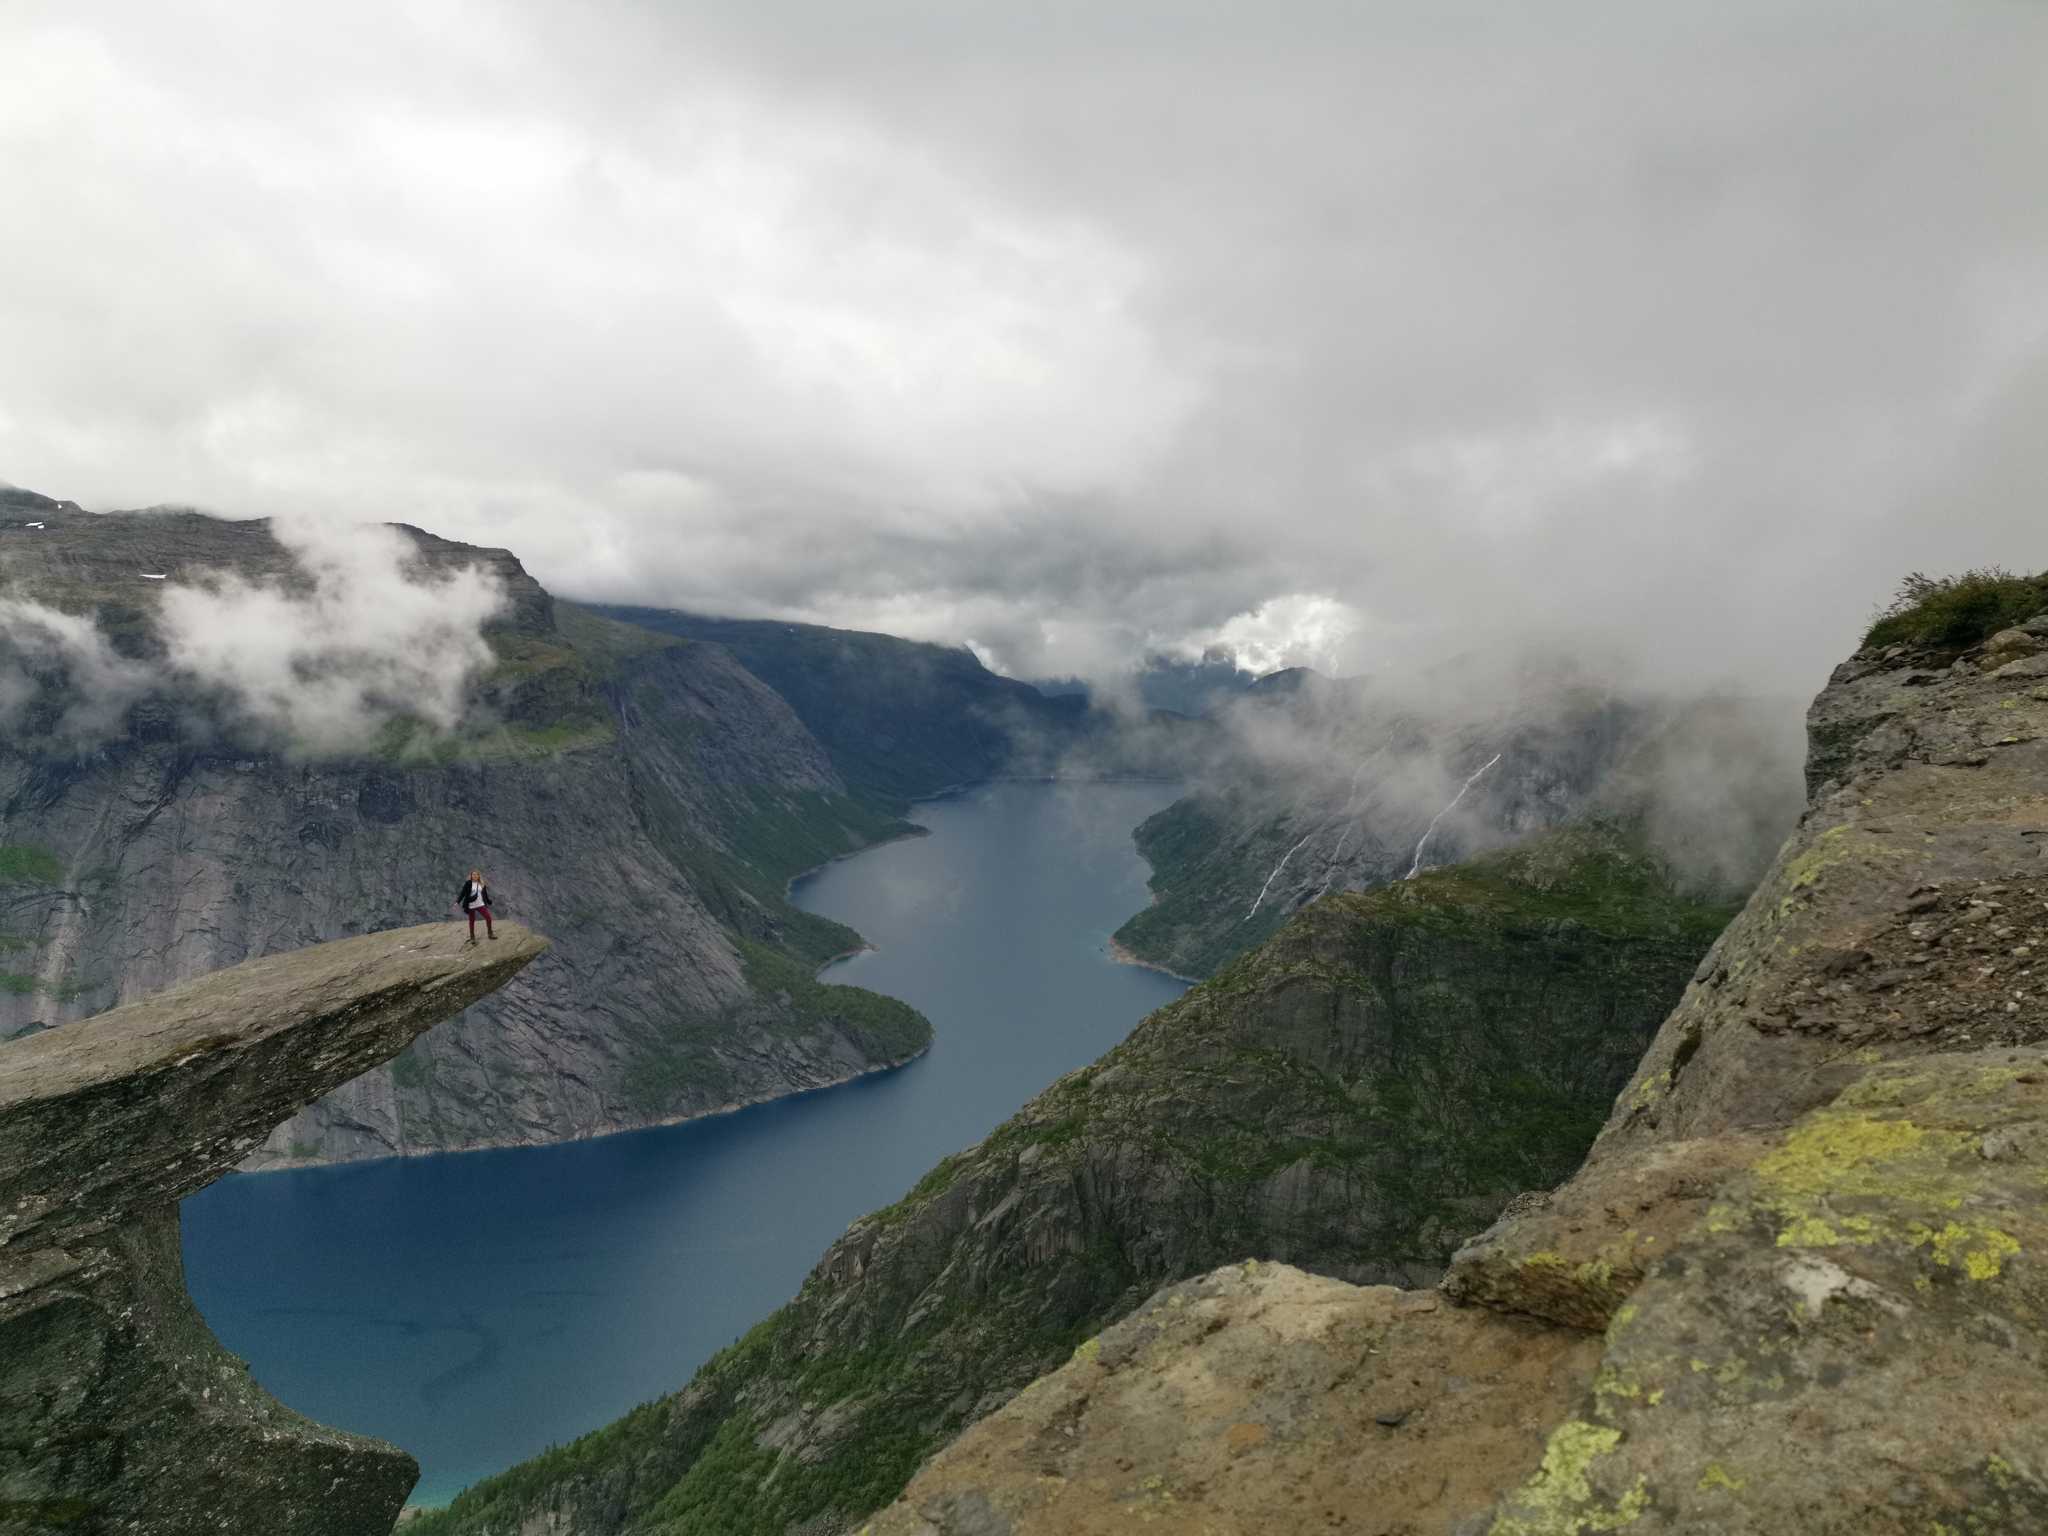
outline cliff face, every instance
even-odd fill
[[[546,942],[510,923],[495,944],[466,947],[448,925],[400,930],[251,961],[70,1027],[0,1044],[0,1531],[15,1536],[132,1530],[180,1536],[223,1531],[298,1536],[385,1536],[418,1475],[412,1458],[392,1446],[316,1424],[275,1403],[213,1338],[183,1290],[176,1202],[226,1172],[284,1116],[391,1055],[424,1030],[502,985],[542,952]]]
[[[0,893],[6,900],[0,1029],[64,1023],[254,955],[445,916],[463,873],[481,865],[504,912],[547,927],[558,941],[518,982],[281,1126],[251,1158],[252,1166],[555,1140],[679,1118],[837,1081],[910,1058],[929,1043],[929,1026],[901,1003],[810,979],[819,962],[860,942],[850,930],[793,910],[782,897],[790,874],[908,828],[848,792],[826,755],[778,696],[717,647],[641,632],[554,602],[505,554],[412,534],[429,567],[475,562],[494,573],[510,599],[485,631],[497,664],[474,683],[464,727],[437,737],[401,719],[369,751],[319,754],[254,743],[199,702],[164,689],[136,704],[112,739],[81,751],[51,732],[67,682],[55,677],[0,752]],[[183,514],[94,517],[48,504],[4,509],[45,525],[0,550],[17,591],[82,610],[137,655],[149,654],[155,588],[138,570],[187,577],[226,569],[288,585],[295,567],[264,527]]]
[[[1548,1196],[1518,1204],[1455,1257],[1443,1290],[1497,1347],[1525,1347],[1531,1321],[1597,1346],[1598,1363],[1569,1377],[1577,1400],[1530,1410],[1520,1481],[1499,1489],[1459,1487],[1453,1471],[1489,1449],[1455,1414],[1469,1380],[1442,1367],[1448,1336],[1424,1353],[1387,1437],[1354,1453],[1353,1489],[1396,1471],[1408,1489],[1442,1489],[1403,1529],[1527,1536],[1543,1533],[1956,1533],[2048,1530],[2048,1018],[2035,968],[2048,943],[2048,615],[1978,643],[1966,654],[1898,645],[1860,653],[1838,670],[1810,713],[1812,804],[1798,831],[1667,1020],[1578,1174]],[[1298,1457],[1346,1407],[1336,1387],[1311,1382],[1291,1420],[1237,1407],[1161,1421],[1180,1365],[1169,1351],[1105,1385],[1086,1347],[1031,1397],[999,1412],[946,1452],[872,1528],[876,1536],[1089,1531],[1141,1494],[1174,1500],[1163,1531],[1273,1529],[1231,1512],[1222,1470],[1238,1413]],[[1331,1493],[1325,1524],[1356,1528],[1378,1511],[1351,1492]],[[1230,1468],[1237,1489],[1280,1472],[1256,1453]],[[1149,1459],[1103,1457],[1150,1422]],[[1034,1414],[1040,1398],[1068,1406],[1058,1440]],[[1292,1378],[1300,1357],[1275,1355],[1274,1377]]]
[[[1520,1190],[1560,1178],[1582,1155],[1615,1091],[1729,913],[1684,895],[1634,838],[1590,825],[1381,891],[1320,901],[1256,951],[1143,1023],[1126,1043],[1045,1091],[981,1144],[942,1163],[899,1204],[852,1225],[788,1306],[706,1367],[686,1391],[476,1488],[418,1527],[428,1533],[675,1531],[724,1536],[836,1529],[895,1495],[923,1457],[1168,1281],[1253,1255],[1356,1280],[1433,1281],[1457,1244]]]

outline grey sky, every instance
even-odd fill
[[[0,17],[0,477],[101,508],[177,500],[232,514],[399,518],[513,549],[564,594],[796,616],[966,641],[1017,674],[1111,671],[1145,650],[1227,643],[1252,660],[1400,671],[1457,651],[1560,638],[1663,679],[1810,690],[1906,569],[2048,565],[2041,408],[2048,403],[2048,8],[2022,4],[1092,3],[424,0],[12,3]]]

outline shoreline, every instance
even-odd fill
[[[581,1130],[539,1139],[496,1139],[454,1147],[410,1148],[363,1157],[279,1160],[254,1168],[239,1163],[229,1173],[255,1175],[352,1166],[374,1162],[467,1153],[539,1148],[653,1130],[719,1116],[836,1087],[879,1073],[896,1070],[924,1056],[936,1042],[935,1038],[900,1061],[876,1063],[844,1077],[787,1092],[743,1099],[687,1114]],[[931,829],[916,823],[906,823],[915,829],[839,854],[785,881],[786,901],[796,882],[840,862],[896,842],[932,835]],[[1062,782],[1062,775],[1001,775],[961,782],[911,801],[912,806],[949,798],[983,784],[1009,782],[1032,783]],[[1134,954],[1112,936],[1107,940],[1112,961],[1157,971],[1193,987],[1199,981]],[[1093,775],[1069,780],[1078,783],[1178,783],[1178,779],[1145,775]],[[880,947],[862,935],[859,945],[826,958],[812,974],[816,978],[834,964]]]
[[[930,829],[914,823],[907,823],[913,830],[861,846],[833,856],[817,865],[791,875],[785,881],[783,899],[791,903],[793,888],[796,883],[848,859],[899,842],[930,835]]]
[[[1137,955],[1112,936],[1108,940],[1111,956],[1114,962],[1153,970],[1165,974],[1192,986],[1200,984],[1200,980],[1180,973],[1163,964],[1145,959]]]
[[[650,1120],[582,1130],[570,1134],[531,1140],[495,1140],[450,1147],[412,1148],[356,1158],[286,1160],[253,1168],[238,1163],[221,1178],[358,1166],[369,1163],[485,1152],[536,1150],[616,1136],[647,1132],[732,1114],[758,1106],[834,1089],[879,1073],[897,1070],[924,1057],[936,1042],[936,1030],[932,1039],[899,1060],[876,1063],[842,1077],[785,1092],[740,1099],[699,1111]]]

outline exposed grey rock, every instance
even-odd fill
[[[393,1446],[316,1424],[274,1402],[214,1339],[184,1293],[176,1202],[231,1169],[281,1118],[398,1051],[422,1031],[502,985],[543,951],[548,941],[507,923],[496,942],[468,947],[448,925],[404,929],[257,959],[63,1029],[0,1044],[0,1532],[262,1533],[266,1536],[385,1536],[418,1474],[415,1462]]]
[[[501,665],[475,684],[471,728],[428,749],[313,756],[243,737],[188,698],[149,700],[117,738],[86,752],[24,726],[0,743],[0,1033],[22,1025],[71,1021],[255,956],[454,914],[450,901],[464,873],[482,866],[504,913],[555,934],[549,954],[510,986],[295,1117],[251,1154],[255,1167],[562,1140],[699,1115],[828,1084],[899,1063],[925,1048],[930,1030],[905,1007],[881,1019],[851,991],[809,987],[809,970],[859,935],[795,912],[779,899],[789,874],[909,828],[851,799],[830,760],[784,701],[718,647],[632,629],[557,603],[510,556],[407,530],[428,569],[482,565],[510,597],[486,632]],[[147,653],[157,584],[138,581],[138,569],[191,578],[219,570],[290,584],[295,567],[264,525],[179,513],[93,517],[50,504],[32,545],[0,543],[0,573],[40,600],[86,608],[119,645]]]

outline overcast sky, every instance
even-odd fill
[[[1111,672],[1146,652],[1224,643],[1252,664],[1405,671],[1444,654],[1562,638],[1665,679],[1811,690],[1906,570],[2048,566],[2048,7],[2033,4],[1266,0],[688,0],[6,1],[0,28],[0,478],[101,508],[184,502],[231,515],[401,519],[514,550],[558,594],[842,623],[964,642],[1018,676]]]

